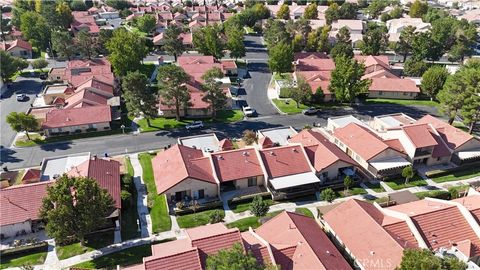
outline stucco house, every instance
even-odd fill
[[[30,43],[21,39],[17,39],[10,42],[6,42],[4,41],[0,42],[0,50],[3,50],[9,53],[13,56],[27,59],[31,59],[32,57],[32,47]]]

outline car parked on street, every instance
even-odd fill
[[[252,108],[248,106],[246,106],[242,108],[243,112],[246,117],[252,117],[256,116],[256,112],[255,109]]]
[[[203,126],[204,126],[202,121],[195,121],[191,123],[187,125],[186,124],[186,128],[187,130],[196,129],[203,128]]]
[[[19,94],[17,95],[16,96],[16,100],[19,101],[23,102],[24,101],[28,100],[28,96],[25,94]]]
[[[302,111],[303,114],[306,115],[313,115],[317,114],[320,110],[320,109],[312,107],[308,108]]]

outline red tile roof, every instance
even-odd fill
[[[418,148],[433,146],[437,145],[437,142],[430,132],[430,126],[427,124],[412,124],[414,125],[403,126],[402,128],[404,132],[415,147]]]
[[[475,138],[470,134],[452,126],[445,122],[437,118],[430,115],[427,115],[417,120],[417,123],[428,123],[432,125],[437,131],[450,149],[454,150],[463,145],[467,142]]]
[[[273,263],[269,251],[270,244],[267,243],[267,245],[253,234],[249,231],[245,231],[241,235],[245,249],[251,252],[253,256],[257,259],[257,262],[264,265],[268,265]]]
[[[112,85],[104,81],[100,78],[93,76],[94,77],[90,78],[82,84],[78,85],[76,91],[79,91],[86,88],[93,88],[97,89],[102,92],[105,92],[104,96],[112,96],[113,94],[114,89]]]
[[[294,54],[294,61],[296,61],[302,59],[327,59],[329,58],[328,55],[322,52],[298,52]]]
[[[271,139],[267,136],[266,136],[264,137],[263,137],[258,140],[258,144],[260,145],[262,149],[273,147],[274,144],[273,143]]]
[[[17,39],[15,40],[7,43],[5,42],[0,42],[0,49],[7,51],[9,51],[17,47],[22,48],[22,49],[31,51],[32,49],[32,47],[30,43],[21,39]]]
[[[28,169],[22,178],[22,183],[26,184],[27,183],[32,183],[40,181],[41,171],[42,170],[34,169]]]
[[[296,64],[295,69],[298,71],[331,71],[335,69],[335,64],[333,60],[331,59],[299,59]]]
[[[296,174],[311,172],[311,168],[306,156],[304,152],[302,147],[297,145],[287,146],[271,148],[259,150],[263,163],[270,178],[274,178]]]
[[[107,98],[92,91],[88,89],[83,89],[68,97],[64,102],[66,102],[66,106],[63,108],[73,108],[84,107],[82,106],[78,106],[79,104],[86,103],[89,105],[93,106],[100,105],[107,105]]]
[[[258,159],[255,149],[248,149],[240,149],[229,151],[224,152],[220,152],[212,154],[212,160],[215,168],[216,174],[220,182],[224,182],[242,179],[250,177],[259,176],[263,175],[263,172],[261,168],[260,162]]]
[[[216,184],[208,157],[203,157],[203,154],[201,150],[195,149],[177,144],[166,150],[158,153],[156,157],[152,159],[153,170],[158,194],[161,194],[168,190],[187,178],[191,178],[213,184]]]
[[[237,67],[236,62],[232,60],[233,61],[228,60],[226,61],[222,61],[221,64],[223,68],[223,69],[227,70],[232,69],[236,69]]]
[[[98,105],[100,106],[83,107],[79,108],[59,109],[54,109],[46,113],[46,119],[42,125],[42,129],[67,127],[99,123],[104,123],[112,121],[111,115],[111,111],[110,106],[106,105]]]
[[[164,257],[152,258],[145,258],[144,265],[145,270],[180,270],[202,270],[202,267],[198,250],[197,248],[193,248],[193,249],[183,252],[178,253],[173,255]]]
[[[384,55],[377,56],[367,55],[366,56],[362,55],[354,55],[354,59],[364,64],[366,68],[378,66],[385,69],[390,69],[388,56]]]
[[[199,64],[210,64],[215,63],[215,58],[212,56],[179,56],[177,60],[178,64],[183,67],[184,65]]]
[[[480,224],[480,195],[472,195],[464,197],[453,200],[452,201],[459,203],[468,209],[476,219],[479,224]]]
[[[405,221],[401,221],[394,223],[383,226],[386,231],[401,245],[404,245],[411,248],[414,248],[418,247],[418,243],[407,224]]]
[[[121,191],[120,174],[120,162],[113,160],[108,160],[96,158],[88,160],[73,168],[66,174],[73,177],[86,177],[91,178],[96,180],[100,187],[107,190],[112,197],[115,202],[115,207],[120,210],[121,206],[121,199],[120,195]]]
[[[420,93],[420,89],[416,86],[415,82],[409,79],[395,78],[371,78],[371,84],[369,88],[370,91],[374,91],[397,92],[403,92]]]
[[[222,151],[224,151],[233,150],[233,146],[234,147],[232,142],[228,139],[223,139],[219,142],[219,146]]]
[[[74,11],[72,12],[73,18],[73,20],[71,24],[71,28],[77,30],[75,31],[79,31],[85,29],[90,33],[95,34],[100,32],[100,28],[99,27],[96,23],[94,17],[87,12],[85,11]]]
[[[42,205],[42,199],[47,193],[47,187],[53,183],[53,181],[44,181],[38,183],[18,185],[3,189],[0,189],[0,217],[0,226],[3,226],[13,224],[22,223],[29,220],[35,220],[39,219],[39,211]]]
[[[326,168],[336,162],[341,161],[348,163],[352,165],[357,165],[357,163],[352,159],[344,152],[322,135],[321,133],[306,129],[300,132],[292,137],[289,141],[302,144],[305,148],[305,150],[310,161],[314,167],[318,172]]]
[[[384,140],[384,143],[388,145],[390,148],[394,149],[399,152],[404,153],[406,153],[405,149],[404,149],[402,144],[401,143],[398,139],[390,139],[388,140]]]

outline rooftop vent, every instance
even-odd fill
[[[244,156],[248,156],[248,152],[247,151],[243,151],[242,154]]]

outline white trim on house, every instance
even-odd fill
[[[395,157],[393,157],[382,160],[381,160],[370,162],[369,161],[370,165],[378,171],[383,171],[381,170],[400,168],[406,166],[411,165],[411,162],[410,162],[404,158],[399,156]]]
[[[274,189],[277,190],[293,187],[309,184],[318,183],[320,183],[320,179],[312,172],[307,172],[305,173],[295,174],[276,178],[269,180]]]

